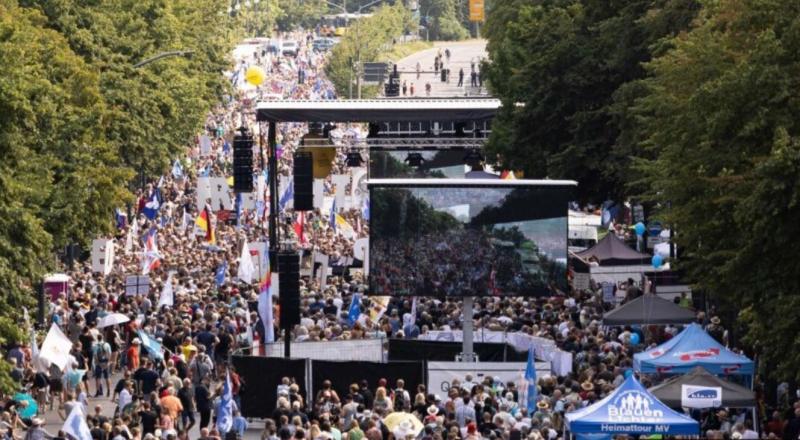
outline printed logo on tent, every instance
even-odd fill
[[[682,384],[681,389],[681,406],[689,408],[712,408],[721,406],[722,402],[722,388],[720,387],[699,386]]]
[[[664,354],[664,351],[660,350],[656,350],[650,353],[650,358],[655,358],[660,356]]]
[[[657,373],[663,374],[668,373],[672,370],[672,367],[670,366],[664,366],[662,367],[657,367],[656,369]]]
[[[705,350],[697,350],[685,352],[679,352],[674,354],[674,356],[679,358],[679,360],[686,362],[693,360],[709,358],[717,356],[720,354],[720,350],[717,348],[710,348]]]
[[[731,366],[723,367],[723,373],[726,374],[731,374],[735,373],[740,370],[741,366],[740,364],[736,364]]]
[[[608,415],[611,422],[630,423],[655,423],[662,422],[664,417],[663,411],[654,408],[654,400],[646,394],[636,390],[632,390],[623,392],[607,405]]]

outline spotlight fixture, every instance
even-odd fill
[[[484,158],[478,149],[469,149],[463,159],[464,163],[472,168],[481,168],[484,161]]]
[[[347,167],[360,167],[364,162],[362,157],[358,150],[352,149],[347,153],[346,162]]]
[[[407,165],[411,167],[416,168],[420,167],[425,161],[421,153],[415,152],[410,152],[404,161]]]

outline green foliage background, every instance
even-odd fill
[[[793,0],[646,0],[616,1],[584,0],[511,0],[494,3],[485,28],[491,61],[484,69],[493,93],[504,101],[504,111],[495,121],[488,150],[503,168],[522,169],[529,178],[568,178],[578,180],[581,200],[594,202],[635,197],[651,205],[651,214],[675,228],[681,258],[676,262],[698,291],[706,292],[726,320],[737,342],[759,359],[760,372],[771,380],[800,379],[800,322],[791,313],[800,303],[797,290],[800,261],[791,255],[800,242],[800,98],[800,3]]]
[[[208,112],[229,90],[221,73],[229,67],[228,55],[241,28],[227,13],[228,0],[0,0],[0,117],[0,233],[0,343],[4,346],[27,339],[24,326],[20,325],[20,308],[34,305],[35,292],[44,274],[55,268],[55,250],[75,241],[85,246],[98,235],[111,232],[114,209],[132,201],[136,174],[141,172],[146,176],[159,175],[202,127]],[[134,63],[169,50],[194,50],[193,58],[168,58],[135,70]],[[10,391],[13,386],[4,362],[0,371],[0,391]]]
[[[339,96],[347,97],[349,93],[351,80],[355,81],[353,63],[357,61],[362,63],[366,62],[383,61],[383,55],[391,51],[396,41],[408,31],[414,33],[416,25],[409,12],[400,2],[392,6],[386,5],[373,11],[373,15],[359,20],[351,24],[346,33],[338,44],[333,48],[330,61],[326,66],[326,74],[335,86]],[[362,96],[368,98],[378,93],[375,87],[363,87]],[[352,93],[355,98],[356,88],[353,84]]]

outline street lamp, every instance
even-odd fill
[[[161,59],[165,58],[181,56],[182,57],[190,58],[194,52],[190,50],[188,51],[176,51],[164,52],[147,59],[143,60],[133,66],[135,68],[140,68],[146,65]]]

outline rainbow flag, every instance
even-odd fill
[[[273,313],[271,287],[271,269],[269,259],[269,251],[265,251],[262,257],[262,261],[266,269],[259,283],[258,312],[260,318],[265,332],[262,336],[262,342],[267,343],[271,343],[275,341],[273,317]]]

